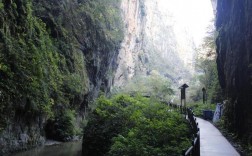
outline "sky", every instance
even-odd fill
[[[207,27],[211,24],[210,21],[212,21],[214,17],[214,15],[212,7],[211,0],[160,0],[160,4],[159,5],[165,9],[169,10],[173,15],[175,17],[175,21],[176,25],[183,27],[186,27],[187,29],[193,37],[196,45],[199,45],[202,41],[207,31]]]

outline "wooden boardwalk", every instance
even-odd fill
[[[220,132],[218,129],[209,122],[205,120],[198,118],[197,117],[197,121],[199,125],[200,131],[200,155],[203,156],[240,156],[240,155],[235,149]]]

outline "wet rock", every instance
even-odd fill
[[[28,143],[29,137],[28,135],[24,133],[25,134],[20,134],[20,139],[22,143]]]

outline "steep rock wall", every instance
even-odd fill
[[[118,66],[117,71],[115,76],[114,85],[117,86],[121,86],[123,85],[129,80],[139,71],[144,71],[145,69],[144,64],[138,57],[139,53],[143,53],[143,43],[145,23],[144,0],[122,0],[121,6],[123,19],[124,28],[124,32],[125,36],[121,45],[121,47],[118,58]]]
[[[217,7],[217,17],[216,26],[219,33],[217,40],[217,53],[218,55],[217,60],[220,84],[225,91],[227,102],[225,108],[226,117],[225,121],[228,128],[237,133],[241,137],[245,138],[246,141],[252,142],[252,94],[252,81],[251,77],[252,71],[252,62],[251,58],[252,54],[252,44],[251,46],[252,38],[252,20],[251,18],[252,14],[251,10],[252,6],[252,2],[249,0],[232,0],[234,1],[226,0],[219,0]]]
[[[125,36],[119,53],[118,64],[119,64],[114,81],[114,86],[120,87],[124,85],[135,76],[142,75],[147,75],[153,70],[157,71],[172,81],[177,86],[179,82],[186,81],[185,78],[189,78],[194,69],[195,47],[192,36],[187,32],[186,27],[181,27],[176,24],[172,6],[173,2],[168,2],[164,0],[123,0],[121,7],[123,14]]]
[[[7,152],[25,149],[42,144],[44,143],[46,135],[53,137],[53,139],[68,140],[74,135],[73,124],[68,125],[64,124],[57,128],[57,124],[65,120],[70,123],[75,121],[74,117],[83,116],[85,110],[91,101],[98,96],[100,90],[106,93],[110,90],[115,70],[117,66],[116,60],[120,43],[123,37],[121,29],[121,19],[119,7],[120,1],[107,1],[105,5],[103,1],[97,0],[93,1],[79,0],[75,0],[71,1],[65,0],[56,1],[52,0],[11,0],[1,0],[0,3],[0,110],[0,155]],[[56,127],[55,129],[50,129],[46,132],[53,134],[46,134],[45,128],[48,124],[49,128]],[[63,127],[70,126],[68,130]],[[69,136],[61,136],[65,133]]]
[[[194,71],[195,47],[194,42],[192,36],[187,29],[187,25],[182,26],[178,18],[174,8],[180,9],[179,6],[175,5],[174,1],[159,0],[155,1],[149,0],[145,0],[146,20],[145,34],[146,36],[144,42],[144,50],[148,57],[149,62],[147,65],[149,68],[149,70],[157,70],[163,75],[170,79],[176,86],[180,82],[189,80],[192,72]]]

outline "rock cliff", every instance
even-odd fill
[[[89,103],[96,97],[100,91],[108,92],[112,84],[113,77],[117,65],[116,61],[120,44],[123,34],[121,30],[120,1],[113,0],[104,2],[99,0],[92,1],[80,0],[75,0],[71,1],[65,0],[56,1],[52,0],[0,0],[0,112],[0,155],[5,152],[26,149],[43,143],[46,136],[50,138],[65,141],[70,140],[72,136],[76,134],[75,123],[79,123],[78,116],[82,116]]]
[[[143,53],[143,45],[144,35],[145,19],[144,0],[122,0],[121,7],[123,19],[124,29],[124,36],[123,43],[122,41],[117,63],[118,61],[118,68],[115,76],[114,83],[115,86],[121,86],[130,79],[139,71],[146,71],[144,66],[144,62],[140,61],[138,55],[139,57],[139,53]]]
[[[251,143],[252,141],[252,95],[251,97],[252,89],[252,81],[251,77],[252,71],[252,62],[251,58],[252,54],[252,44],[251,46],[252,38],[252,20],[251,18],[252,14],[251,10],[252,6],[252,1],[248,0],[235,0],[231,1],[227,0],[219,0],[217,7],[217,18],[216,25],[218,33],[217,44],[217,53],[218,55],[217,60],[220,84],[225,91],[226,97],[228,101],[225,106],[225,111],[226,115],[225,122],[229,129],[237,133],[241,137],[245,140]]]
[[[114,81],[115,86],[122,86],[124,85],[135,76],[140,75],[148,75],[151,71],[155,70],[169,79],[176,85],[187,78],[190,78],[191,73],[194,71],[195,45],[191,34],[187,30],[186,25],[178,25],[177,20],[175,23],[176,15],[172,5],[174,1],[156,0],[123,0],[121,8],[123,12],[123,18],[125,34],[119,54],[118,63],[119,64]]]
[[[80,122],[79,118],[83,117],[88,106],[98,95],[100,91],[105,93],[109,92],[112,86],[123,86],[136,75],[147,75],[155,71],[169,79],[177,86],[182,81],[190,77],[194,69],[195,47],[193,39],[186,26],[175,22],[176,11],[172,5],[176,0],[105,0],[80,0],[0,0],[0,123],[0,153],[24,149],[44,143],[46,137],[65,141],[70,140],[76,131],[75,124]]]

